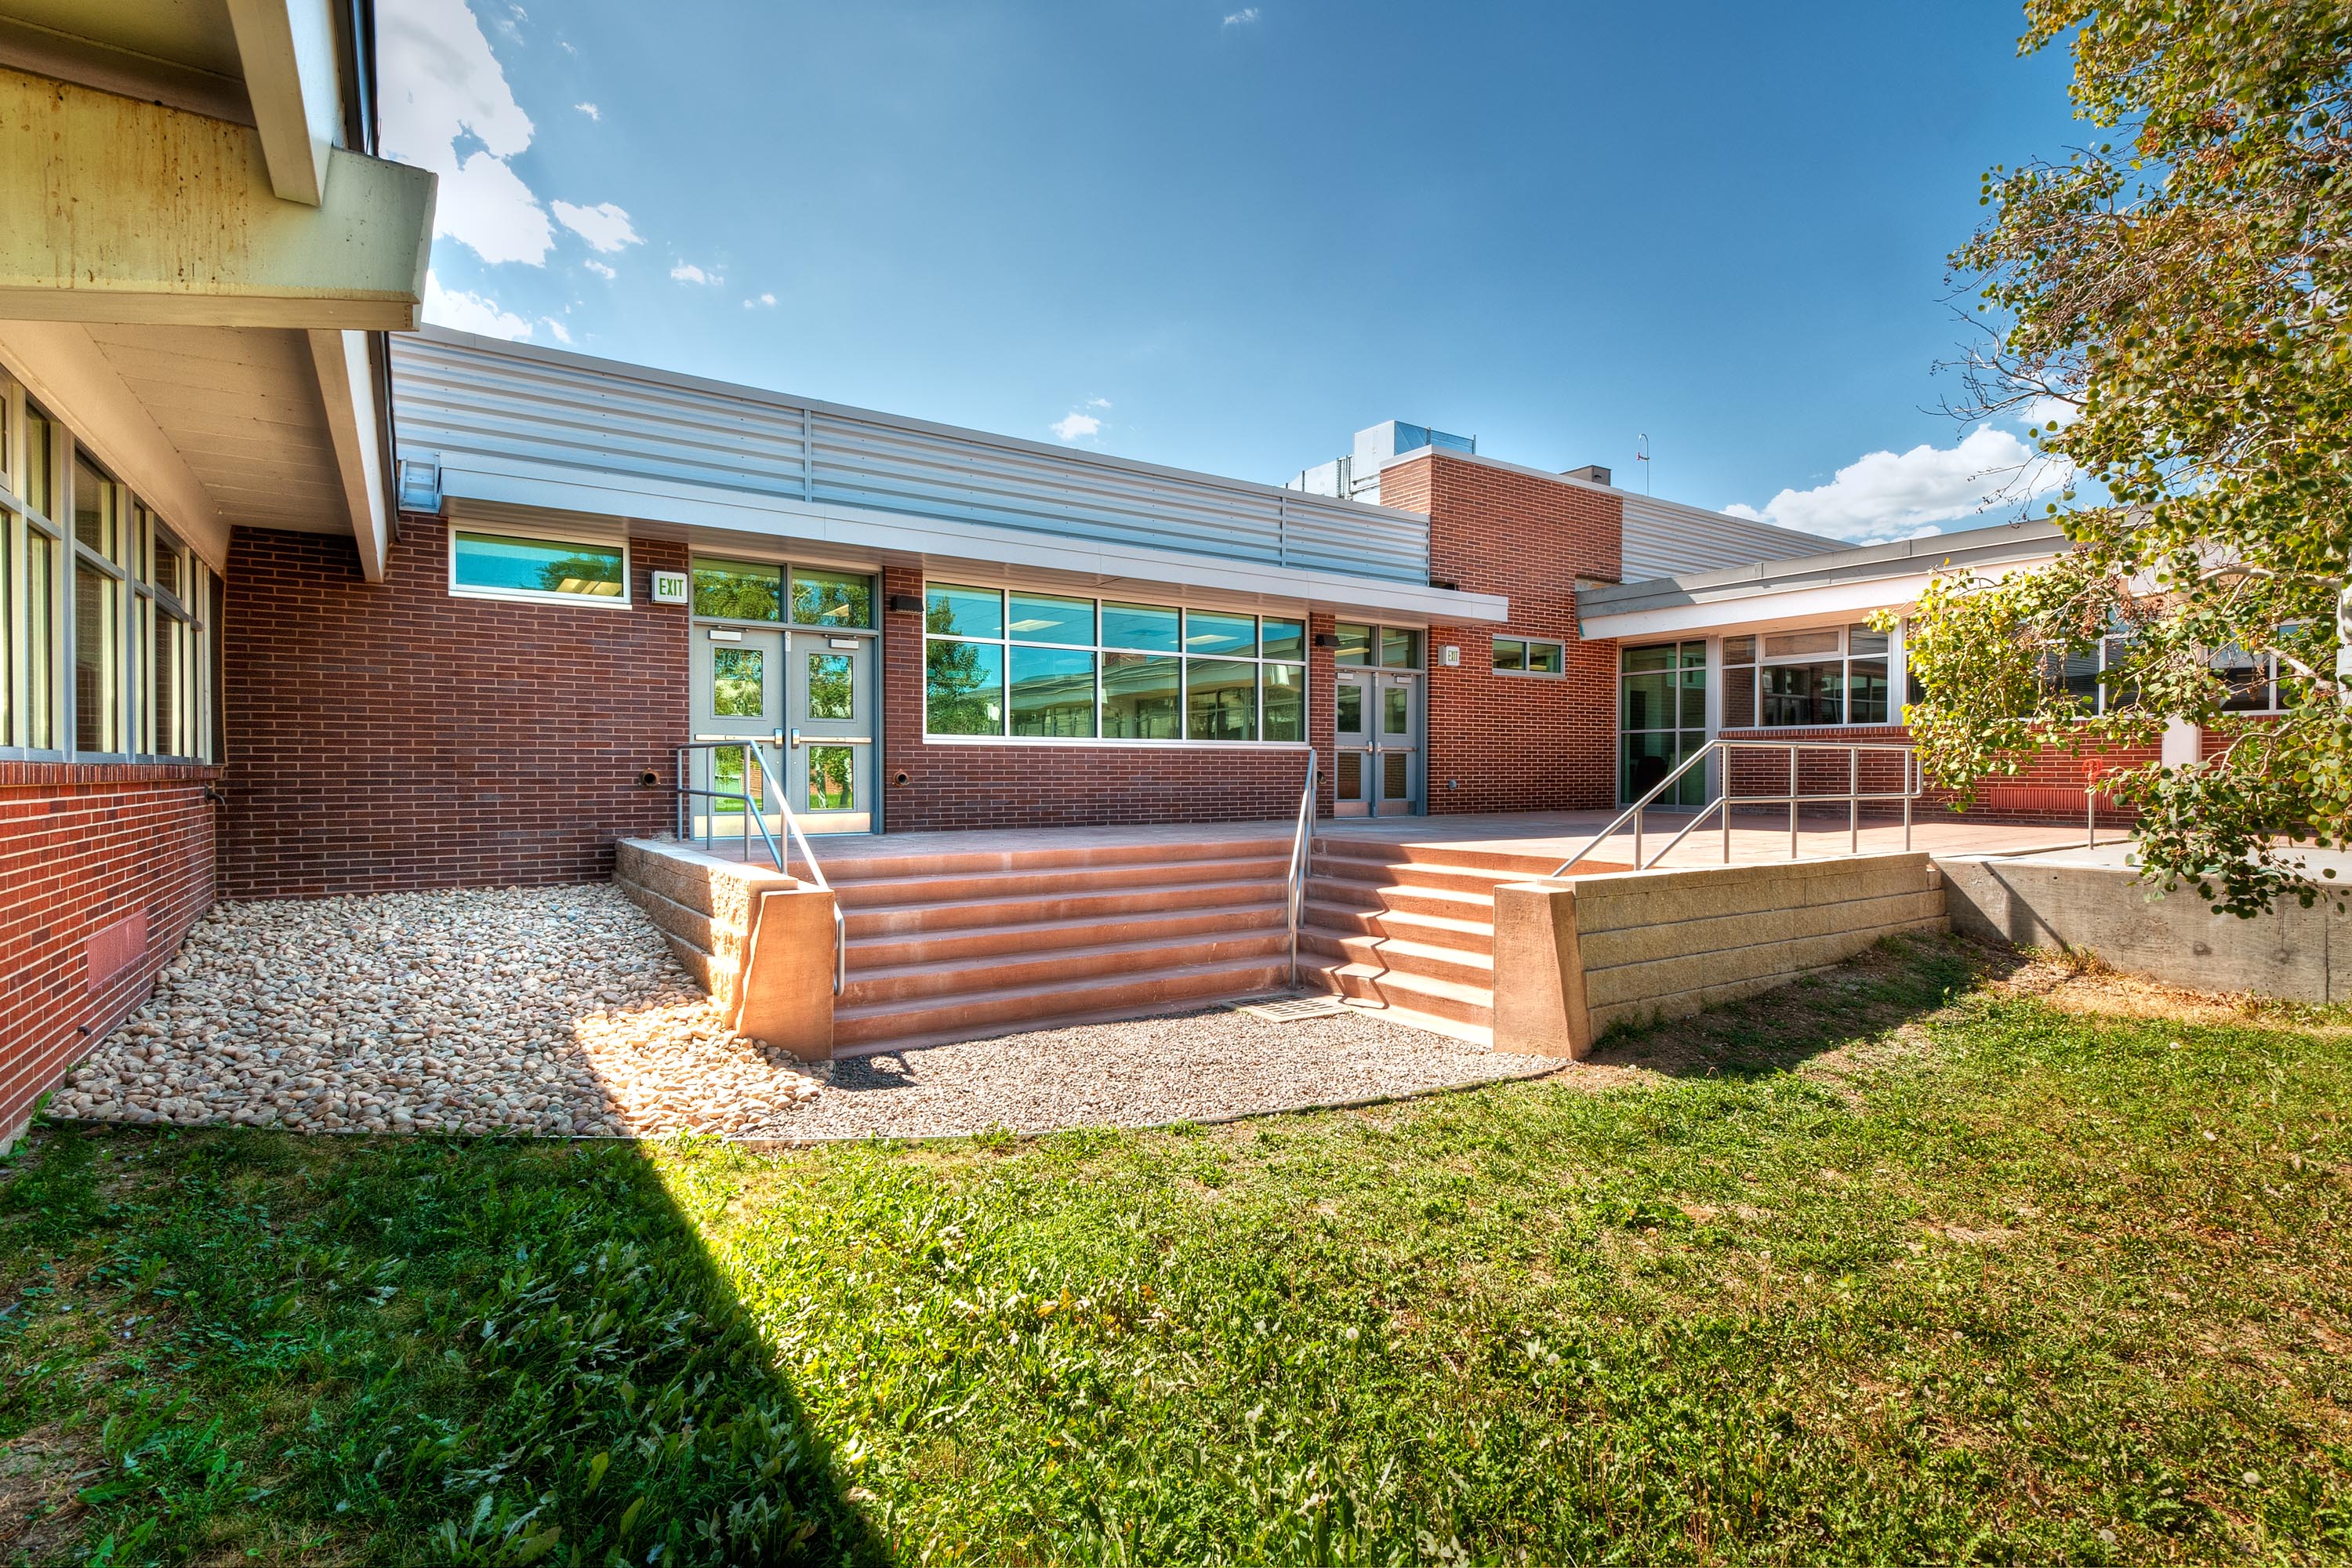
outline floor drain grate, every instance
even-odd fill
[[[1347,1010],[1345,999],[1333,994],[1285,998],[1266,1002],[1234,1004],[1234,1010],[1273,1022],[1295,1022],[1340,1015]]]

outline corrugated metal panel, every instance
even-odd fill
[[[1115,459],[835,405],[639,374],[546,351],[514,352],[433,334],[393,339],[395,409],[403,450],[437,452],[445,468],[538,475],[551,469],[961,521],[1402,582],[1428,582],[1429,532],[1426,516]]]
[[[1716,570],[1848,548],[1846,542],[1732,517],[1671,501],[1622,492],[1624,514],[1622,579],[1626,582]]]

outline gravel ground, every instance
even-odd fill
[[[811,1068],[827,1088],[782,1120],[775,1135],[795,1138],[964,1135],[1001,1127],[1019,1133],[1081,1125],[1150,1125],[1397,1096],[1546,1073],[1562,1065],[1549,1058],[1508,1054],[1392,1024],[1360,1009],[1299,1022],[1276,1023],[1221,1006],[1131,1020],[1076,1026],[837,1061]]]
[[[765,1125],[819,1089],[792,1059],[734,1036],[640,912],[610,886],[475,890],[218,905],[198,924],[160,979],[155,995],[69,1077],[53,1109],[73,1118],[190,1124],[226,1122],[321,1130],[655,1133],[686,1129],[738,1134]]]
[[[1556,1066],[1403,1028],[1360,1012],[1282,1025],[1223,1008],[1054,1029],[807,1067],[731,1033],[646,919],[613,888],[599,887],[425,893],[216,905],[160,977],[155,995],[70,1075],[51,1107],[61,1117],[190,1125],[228,1123],[324,1131],[654,1134],[688,1130],[757,1138],[908,1137],[1193,1120],[1387,1096],[1527,1075]]]

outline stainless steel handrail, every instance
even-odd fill
[[[1789,808],[1790,859],[1800,858],[1800,810],[1802,804],[1843,802],[1849,805],[1849,852],[1859,851],[1859,810],[1864,802],[1901,801],[1905,849],[1912,844],[1912,803],[1924,792],[1914,747],[1895,742],[1792,742],[1717,739],[1700,748],[1597,833],[1551,874],[1561,877],[1631,821],[1633,830],[1633,870],[1646,869],[1661,861],[1712,815],[1720,815],[1724,863],[1730,863],[1732,808],[1739,805],[1786,805]],[[1653,857],[1644,854],[1643,812],[1692,769],[1714,755],[1727,758],[1740,750],[1772,751],[1788,755],[1790,784],[1787,795],[1734,795],[1728,766],[1714,800],[1697,808],[1689,821]],[[1843,793],[1805,794],[1801,789],[1801,752],[1845,752],[1848,763],[1847,789]],[[1859,760],[1864,752],[1896,753],[1903,758],[1904,786],[1898,791],[1864,791],[1860,788]]]
[[[788,851],[779,846],[750,793],[702,790],[688,785],[687,752],[740,748],[757,757],[761,772],[779,783],[775,803],[786,830],[786,844],[796,844],[808,867],[811,879],[819,889],[834,892],[785,795],[787,773],[770,769],[765,748],[775,744],[779,760],[785,760],[785,747],[776,741],[748,738],[688,742],[676,747],[678,838],[683,842],[693,842],[687,829],[686,800],[690,797],[734,801],[745,805],[744,858],[749,863],[751,826],[756,825],[777,870],[789,874]],[[835,891],[833,907],[835,944],[833,991],[837,997],[845,989],[845,919]],[[709,816],[703,840],[707,847],[713,841],[716,812]]]
[[[698,789],[689,785],[687,758],[688,752],[731,749],[755,750],[759,742],[750,740],[681,743],[675,748],[677,813],[677,836],[681,842],[693,843],[695,836],[688,830],[687,800],[692,798],[736,802],[743,805],[743,859],[749,864],[751,828],[756,826],[777,871],[786,871],[785,858],[749,793]],[[715,840],[716,811],[708,814],[701,839],[707,849]],[[767,763],[763,755],[758,763],[764,773]]]
[[[1288,959],[1288,984],[1295,989],[1297,983],[1297,948],[1311,838],[1311,831],[1318,778],[1318,755],[1311,750],[1307,752],[1305,782],[1302,788],[1286,882]]]

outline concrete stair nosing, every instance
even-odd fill
[[[1492,952],[1492,921],[1339,904],[1310,899],[1302,909],[1302,929],[1321,931],[1336,935],[1370,935],[1392,937],[1435,946],[1450,946],[1484,953]]]
[[[837,854],[821,847],[818,858],[830,883],[938,875],[953,876],[1065,868],[1103,869],[1127,866],[1172,865],[1199,860],[1273,857],[1287,858],[1292,838],[1287,828],[1278,837],[1244,837],[1229,839],[1093,845],[1042,846],[985,851],[942,850],[936,853]]]
[[[1279,856],[1191,860],[1180,863],[919,874],[911,876],[836,880],[833,885],[845,911],[882,907],[905,907],[1040,894],[1069,894],[1254,880],[1281,880],[1287,871],[1287,859]]]
[[[1287,936],[1284,930],[1262,930],[1210,933],[1177,943],[1158,938],[1122,943],[1067,947],[1015,957],[995,955],[986,959],[918,963],[851,972],[839,1005],[842,1008],[942,995],[981,1000],[995,993],[1104,975],[1144,976],[1244,960],[1287,959]]]
[[[1148,974],[1104,975],[951,997],[857,1004],[836,1008],[834,1037],[842,1044],[856,1045],[943,1030],[969,1039],[972,1031],[1009,1023],[1053,1028],[1072,1014],[1130,1009],[1142,1015],[1178,1002],[1259,994],[1287,983],[1286,963],[1279,958],[1250,958],[1167,969]]]
[[[1067,895],[1032,895],[932,903],[852,908],[844,910],[851,937],[1089,920],[1270,901],[1281,898],[1281,883],[1254,880],[1243,882],[1204,882]]]
[[[1494,967],[1491,954],[1463,949],[1423,944],[1375,936],[1338,934],[1308,927],[1300,933],[1301,952],[1366,965],[1492,990]]]
[[[1179,910],[1108,916],[1088,921],[1050,921],[895,934],[851,936],[847,967],[851,974],[904,964],[1020,955],[1034,952],[1159,939],[1181,942],[1207,934],[1252,932],[1285,927],[1285,908],[1277,900]]]

